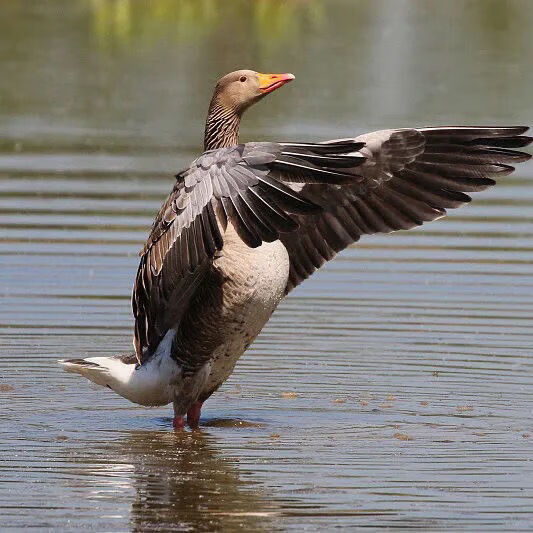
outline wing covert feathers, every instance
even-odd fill
[[[249,143],[206,152],[179,174],[173,190],[161,208],[143,250],[132,295],[132,306],[135,319],[135,334],[134,343],[137,356],[141,363],[151,356],[168,329],[177,325],[194,291],[216,254],[223,246],[222,228],[230,221],[243,241],[252,248],[279,239],[282,233],[295,231],[299,224],[297,218],[320,212],[321,207],[302,195],[281,178],[289,177],[294,182],[305,180],[315,183],[341,183],[354,182],[361,177],[349,172],[366,159],[359,154],[344,155],[343,151],[363,145],[353,141],[343,142],[327,146],[308,144]]]

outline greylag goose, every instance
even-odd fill
[[[456,208],[470,202],[469,192],[478,192],[496,183],[493,179],[513,172],[513,164],[527,160],[531,155],[514,149],[528,145],[533,139],[524,135],[528,127],[438,127],[382,130],[350,138],[315,143],[297,142],[239,142],[239,125],[244,111],[268,94],[294,79],[293,74],[263,74],[248,70],[240,70],[223,76],[216,84],[205,126],[204,153],[177,175],[173,189],[157,215],[142,252],[133,290],[134,353],[128,355],[67,360],[61,361],[67,371],[76,372],[138,404],[149,406],[174,404],[174,428],[183,428],[186,419],[191,428],[198,426],[202,404],[226,381],[238,360],[264,326],[284,296],[334,256],[363,235],[409,229],[444,216],[447,208]]]

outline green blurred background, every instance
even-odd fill
[[[229,71],[244,67],[267,72],[294,72],[297,81],[251,112],[242,129],[245,136],[317,138],[345,135],[370,128],[450,123],[526,122],[533,116],[531,52],[533,41],[533,3],[529,0],[281,0],[161,0],[150,2],[131,0],[42,0],[35,2],[4,0],[0,9],[0,61],[3,67],[0,82],[0,136],[14,138],[31,137],[32,143],[78,139],[82,142],[103,146],[141,141],[141,145],[196,147],[200,144],[206,107],[216,78]]]

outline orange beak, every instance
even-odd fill
[[[264,95],[273,91],[296,78],[294,75],[289,73],[281,74],[268,74],[258,73],[259,83],[259,88]]]

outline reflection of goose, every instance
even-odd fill
[[[202,403],[229,377],[239,357],[256,337],[284,295],[362,235],[408,229],[443,216],[446,208],[456,208],[471,200],[464,192],[480,191],[495,183],[491,178],[511,173],[514,163],[527,160],[529,155],[512,149],[528,145],[532,139],[523,135],[527,127],[458,127],[386,130],[343,140],[320,143],[237,143],[241,114],[253,104],[294,78],[291,74],[273,75],[244,70],[225,75],[216,85],[205,127],[205,153],[179,174],[173,190],[159,212],[142,254],[133,293],[136,355],[63,361],[67,370],[80,373],[100,385],[106,385],[133,402],[145,405],[174,404],[175,426],[183,426],[185,412],[191,426],[197,426]]]
[[[183,531],[228,531],[236,529],[247,531],[269,531],[273,529],[269,526],[272,503],[266,500],[256,485],[252,488],[240,478],[232,463],[213,447],[209,436],[197,431],[190,433],[147,432],[137,431],[131,433],[128,438],[113,444],[113,449],[106,453],[116,454],[117,460],[134,465],[133,478],[136,496],[131,509],[132,531]]]

